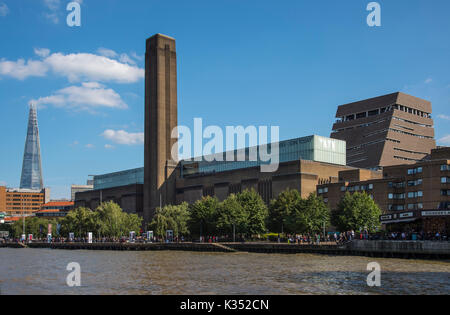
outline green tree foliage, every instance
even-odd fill
[[[129,232],[132,231],[139,232],[142,224],[142,218],[141,218],[135,214],[128,214],[123,211],[120,206],[113,202],[102,203],[94,212],[87,208],[81,207],[69,212],[67,216],[61,221],[61,235],[67,237],[72,231],[76,237],[86,237],[88,232],[92,232],[94,236],[115,237],[128,236]]]
[[[353,230],[358,231],[361,229],[367,228],[370,232],[374,232],[379,228],[380,224],[379,218],[382,214],[380,209],[375,202],[371,199],[369,195],[364,192],[360,193],[358,192],[351,194],[347,192],[338,205],[337,210],[332,213],[331,223],[341,231],[346,231]]]
[[[279,233],[283,232],[290,233],[295,232],[295,223],[292,217],[299,207],[301,202],[301,198],[300,193],[296,190],[291,190],[289,189],[279,194],[279,196],[271,201],[269,208],[268,227],[271,231]]]
[[[324,222],[327,227],[329,225],[330,217],[329,210],[322,198],[313,193],[306,199],[301,198],[300,193],[296,190],[286,190],[279,195],[276,199],[272,200],[269,210],[269,216],[268,223],[270,230],[279,233],[283,229],[283,233],[318,233],[322,231]]]
[[[209,235],[213,235],[217,232],[216,225],[217,216],[219,205],[219,200],[215,197],[206,196],[197,201],[189,206],[189,210],[190,216],[188,223],[189,229],[192,235],[203,235],[201,236]]]
[[[63,236],[68,237],[69,233],[73,232],[76,237],[86,237],[88,232],[98,232],[99,226],[98,218],[96,214],[88,208],[81,207],[69,212],[66,217],[62,220],[61,225],[62,223],[61,233]]]
[[[307,199],[302,199],[299,203],[293,216],[294,226],[296,232],[313,234],[323,232],[323,225],[328,226],[330,221],[330,213],[329,209],[321,197],[318,197],[315,193],[311,193]]]
[[[119,237],[127,235],[131,231],[139,232],[143,219],[134,214],[128,214],[122,211],[119,205],[111,201],[111,202],[102,203],[96,210],[95,214],[96,220],[94,221],[98,226],[98,231],[99,235],[103,236],[112,237]]]
[[[216,226],[217,224],[217,231],[222,234],[227,234],[231,235],[233,232],[233,225],[235,228],[235,233],[240,234],[246,234],[247,230],[248,220],[248,213],[245,212],[243,207],[239,201],[237,195],[231,194],[228,198],[221,202],[218,208],[217,219]]]
[[[187,203],[183,203],[179,205],[169,205],[162,208],[157,208],[154,216],[151,223],[149,225],[149,229],[154,231],[154,235],[161,237],[166,237],[166,230],[173,230],[175,236],[184,236],[189,235],[188,222],[190,218],[190,214]]]
[[[34,238],[44,238],[47,236],[48,228],[49,224],[51,224],[52,232],[51,230],[53,236],[57,236],[57,226],[59,221],[55,219],[50,219],[52,220],[36,217],[29,217],[25,219],[25,233],[27,237],[29,233],[32,234]],[[23,233],[23,220],[21,219],[13,223],[10,231],[14,237],[19,238]]]
[[[135,231],[137,235],[140,231],[142,226],[143,220],[143,218],[138,216],[137,214],[126,214],[125,212],[124,223],[124,228],[125,232]]]
[[[266,228],[266,223],[268,216],[268,209],[266,205],[259,194],[253,189],[251,190],[246,190],[242,192],[237,195],[237,199],[240,204],[247,219],[246,228],[245,227],[246,234],[250,236],[265,233],[267,229]]]

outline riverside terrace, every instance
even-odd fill
[[[160,251],[164,250],[183,251],[214,252],[222,252],[226,253],[241,252],[266,253],[293,254],[306,253],[332,255],[359,256],[414,259],[418,258],[427,259],[450,259],[450,242],[414,241],[384,241],[354,240],[341,245],[337,244],[312,245],[308,244],[252,243],[171,243],[31,243],[27,244],[15,243],[0,243],[0,247],[23,248],[43,248],[73,250],[108,250],[131,251]]]

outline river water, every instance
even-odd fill
[[[242,253],[210,253],[163,251],[132,252],[110,251],[73,251],[42,249],[18,249],[0,248],[0,294],[195,294],[222,294],[239,295],[282,294],[450,294],[450,261],[411,260],[305,254],[290,255]],[[78,262],[81,267],[81,286],[71,288],[66,285],[66,278],[69,273],[66,268],[70,262]],[[381,265],[381,287],[369,287],[366,282],[368,274],[367,264],[374,261]]]

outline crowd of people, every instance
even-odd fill
[[[403,241],[420,241],[424,240],[431,241],[449,241],[448,236],[445,232],[441,232],[431,233],[410,231],[396,232],[387,232],[369,233],[366,231],[357,232],[351,230],[343,232],[333,232],[322,235],[317,233],[313,234],[278,235],[276,239],[268,239],[268,241],[275,241],[279,243],[300,244],[324,244],[328,243],[335,244],[343,244],[355,240],[380,240]],[[229,236],[204,236],[194,239],[174,236],[170,238],[158,237],[152,237],[149,239],[144,235],[131,238],[127,237],[104,237],[92,238],[91,243],[122,243],[131,242],[135,243],[162,242],[174,242],[176,243],[190,241],[205,243],[233,242],[233,238]],[[88,243],[89,241],[88,237],[79,237],[73,238],[55,237],[50,239],[46,238],[33,238],[31,242],[42,242],[63,243],[67,242]],[[23,240],[16,238],[0,238],[0,243],[11,242],[22,242]],[[235,242],[245,242],[245,240],[241,235],[234,238]],[[260,241],[263,239],[254,239],[254,241]],[[30,240],[25,241],[30,242]]]
[[[434,233],[428,232],[429,233],[422,232],[408,231],[406,232],[391,232],[387,234],[386,239],[391,240],[419,240],[440,241],[448,241],[448,235],[445,233],[438,232]]]

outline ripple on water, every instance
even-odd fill
[[[0,289],[2,294],[231,294],[235,295],[258,294],[450,294],[450,263],[446,261],[430,261],[318,255],[306,254],[289,255],[238,253],[209,253],[162,251],[136,252],[100,251],[74,251],[35,249],[13,249],[1,248],[0,253]],[[366,285],[367,272],[366,267],[370,261],[377,261],[382,267],[381,288],[371,288]],[[68,273],[66,267],[69,262],[80,262],[82,275],[80,288],[70,288],[64,283]]]

